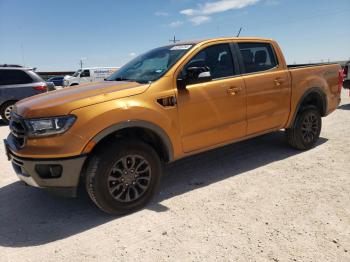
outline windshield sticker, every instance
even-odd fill
[[[191,45],[175,45],[177,46],[173,46],[170,50],[187,50],[193,46]]]

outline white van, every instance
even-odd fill
[[[101,81],[102,81],[113,73],[119,69],[119,67],[93,67],[91,68],[83,68],[76,71],[73,75],[74,76],[68,76],[68,75],[64,77],[63,85],[64,87],[78,85],[82,83]]]

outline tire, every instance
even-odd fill
[[[161,180],[162,171],[162,167],[159,156],[151,146],[141,141],[129,140],[123,142],[117,141],[110,143],[105,146],[100,147],[90,160],[87,167],[85,184],[87,192],[93,202],[103,211],[107,213],[120,215],[132,212],[142,208],[148,203],[157,190]]]
[[[1,106],[0,113],[2,119],[5,124],[9,124],[10,120],[10,114],[14,105],[17,102],[13,101],[10,101],[5,103]]]
[[[292,127],[286,130],[286,134],[287,140],[290,146],[296,149],[301,150],[307,150],[315,146],[319,138],[322,126],[322,121],[319,110],[315,106],[310,106],[302,109],[297,115]]]

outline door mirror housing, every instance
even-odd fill
[[[185,72],[183,71],[180,73],[177,79],[177,89],[182,90],[186,89],[186,85],[193,84],[201,83],[209,81],[213,80],[212,79],[212,78],[209,67],[205,66],[206,67],[191,67],[187,68]]]
[[[205,82],[213,80],[212,79],[212,78],[209,67],[205,66],[203,67],[191,67],[187,68],[186,73],[186,80],[187,84],[193,84]]]

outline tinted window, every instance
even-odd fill
[[[81,73],[80,77],[90,77],[90,71],[89,70],[85,70]]]
[[[33,81],[33,79],[25,72],[21,70],[0,70],[0,85],[8,85],[21,84],[25,84],[32,83]]]
[[[218,45],[214,45],[206,48],[201,51],[192,58],[185,67],[185,73],[187,68],[192,67],[208,67],[210,71],[212,78],[214,79],[233,76],[234,74],[234,67],[231,53],[230,48],[228,44],[220,44]]]
[[[246,73],[250,73],[255,72],[264,71],[268,70],[277,66],[277,63],[276,59],[275,54],[270,44],[264,43],[238,43],[241,53],[246,72]]]
[[[32,71],[27,71],[27,73],[33,80],[33,82],[44,82],[44,80],[36,73]]]
[[[157,48],[150,51],[137,57],[124,66],[107,78],[107,81],[135,81],[145,83],[158,80],[161,77],[186,53],[192,48],[192,45],[172,45],[168,46]]]

